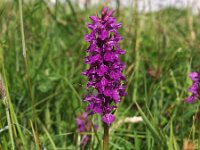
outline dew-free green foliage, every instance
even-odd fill
[[[99,12],[103,6],[101,5],[95,6],[82,10],[75,4],[68,1],[63,4],[58,3],[51,5],[42,0],[38,0],[26,2],[20,0],[7,2],[0,1],[0,72],[4,80],[9,101],[10,102],[8,106],[11,122],[13,140],[10,139],[11,128],[8,128],[8,120],[6,116],[6,107],[0,102],[0,149],[9,150],[12,148],[12,140],[16,149],[40,149],[42,146],[48,149],[79,149],[81,135],[78,132],[75,122],[75,117],[81,113],[84,109],[86,104],[82,103],[82,98],[87,92],[85,87],[86,78],[80,74],[88,67],[83,63],[86,54],[85,50],[88,45],[84,40],[84,34],[89,32],[85,26],[89,21],[89,16]],[[197,121],[192,128],[193,118],[198,107],[198,102],[191,104],[185,104],[184,99],[188,96],[187,89],[191,83],[187,76],[190,71],[198,71],[200,68],[200,21],[197,15],[192,15],[190,8],[183,10],[178,10],[174,8],[168,8],[152,13],[137,12],[134,5],[125,9],[120,7],[116,14],[118,22],[122,22],[123,26],[120,30],[120,34],[125,38],[121,43],[121,47],[128,52],[120,58],[128,64],[124,73],[128,79],[127,86],[128,95],[120,104],[115,114],[117,119],[110,128],[110,149],[158,150],[173,149],[177,150],[182,149],[183,141],[186,137],[198,144],[198,134]],[[88,149],[100,149],[101,141],[103,133],[102,123],[100,117],[96,115],[91,119],[100,126],[97,135],[90,133],[84,134],[92,134],[92,140],[88,146]],[[132,124],[133,123],[118,124],[119,120],[124,119],[124,117],[143,116],[143,122]],[[23,51],[26,51],[26,59],[23,55]]]

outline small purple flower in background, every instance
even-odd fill
[[[92,130],[92,123],[88,118],[88,113],[84,112],[84,113],[77,117],[76,119],[76,123],[78,127],[80,133],[81,132],[91,132]],[[90,141],[91,137],[91,135],[83,135],[83,137],[81,139],[81,145],[86,146],[89,141]],[[94,125],[94,129],[97,131],[98,128],[97,125]]]
[[[196,72],[191,72],[189,76],[190,78],[193,82],[192,86],[187,90],[193,94],[185,100],[187,101],[185,102],[191,103],[195,101],[196,99],[200,99],[200,73]]]
[[[125,78],[122,74],[123,69],[125,68],[125,64],[120,62],[119,55],[125,54],[125,50],[120,49],[119,43],[122,39],[117,30],[121,27],[121,24],[116,22],[116,19],[112,15],[114,11],[108,11],[107,7],[102,10],[102,13],[100,17],[96,16],[90,16],[92,23],[86,26],[91,30],[90,34],[85,35],[85,40],[90,43],[90,45],[87,50],[90,56],[85,57],[85,63],[90,65],[89,69],[82,73],[88,77],[87,89],[95,89],[97,94],[91,93],[85,97],[84,101],[90,102],[85,111],[90,111],[90,114],[94,114],[97,113],[102,115],[102,121],[108,125],[115,121],[115,117],[112,113],[115,108],[117,108],[116,104],[120,102],[120,97],[126,95],[125,91],[125,87],[121,81],[124,80],[125,82]]]

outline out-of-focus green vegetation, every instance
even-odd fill
[[[0,149],[7,150],[11,149],[13,140],[16,149],[38,149],[42,148],[53,149],[79,149],[81,135],[78,132],[75,122],[76,116],[83,112],[86,104],[82,102],[82,98],[86,92],[86,78],[80,74],[87,67],[84,63],[85,51],[88,45],[84,40],[84,35],[89,32],[86,27],[86,23],[90,22],[88,17],[99,12],[103,6],[100,5],[82,10],[75,4],[68,2],[49,5],[43,1],[39,0],[32,1],[20,4],[21,0],[10,2],[0,2],[0,71],[5,83],[5,87],[7,98],[10,103],[7,107],[0,102]],[[116,13],[118,22],[122,22],[123,27],[119,30],[124,39],[121,43],[121,47],[127,51],[126,55],[122,56],[122,60],[128,64],[124,73],[128,79],[127,88],[128,96],[120,102],[119,107],[115,113],[117,117],[115,123],[111,126],[110,141],[110,149],[160,150],[163,149],[177,150],[182,149],[184,139],[188,138],[195,143],[198,150],[198,121],[194,122],[194,116],[197,111],[198,106],[198,102],[193,104],[185,104],[184,99],[188,96],[187,89],[191,83],[187,76],[190,71],[199,71],[200,67],[200,21],[198,15],[192,15],[191,10],[180,10],[173,8],[168,8],[155,12],[148,13],[138,12],[133,4],[126,8],[119,8]],[[135,116],[143,116],[143,122],[134,124],[130,123],[118,124],[120,119]],[[88,146],[88,149],[100,149],[100,145],[94,133],[84,133],[87,134],[92,134],[92,140]],[[90,119],[99,125],[98,135],[101,140],[103,133],[100,117],[96,115]],[[26,58],[23,57],[23,50],[27,50]],[[11,120],[9,128],[8,116]]]

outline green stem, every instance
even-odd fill
[[[104,131],[103,144],[103,150],[108,150],[109,148],[109,127],[105,122],[104,124]]]
[[[22,44],[22,48],[23,54],[25,65],[26,79],[27,77],[27,83],[29,90],[30,95],[32,103],[32,115],[33,119],[37,118],[35,116],[34,99],[32,91],[31,80],[31,78],[29,74],[29,67],[27,53],[25,39],[24,27],[23,18],[23,13],[22,0],[18,0],[19,9],[20,23],[21,36]]]
[[[15,150],[15,145],[13,135],[13,131],[11,118],[9,110],[9,108],[10,100],[9,102],[7,91],[8,93],[7,88],[8,87],[5,87],[3,79],[1,75],[1,72],[0,74],[0,83],[1,81],[0,85],[1,83],[0,87],[1,85],[0,94],[1,98],[2,96],[2,101],[5,107],[7,121],[8,125],[9,133],[11,144],[12,150]],[[5,73],[4,70],[3,66],[2,65],[3,70],[3,74]]]
[[[11,121],[10,114],[8,107],[6,105],[6,113],[7,119],[9,130],[10,139],[12,147],[12,150],[15,150],[14,138],[13,137],[12,125]]]
[[[20,0],[18,0],[19,5],[19,9],[20,21],[20,25],[21,29],[20,27],[21,31],[22,45],[24,59],[26,59],[27,56],[26,51],[25,39],[24,32],[23,17],[22,5],[22,1]]]

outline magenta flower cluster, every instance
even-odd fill
[[[200,73],[196,72],[191,72],[189,76],[193,82],[192,86],[187,90],[193,94],[185,100],[187,101],[185,102],[191,103],[195,101],[196,99],[200,99]]]
[[[121,54],[125,54],[125,50],[120,49],[119,43],[122,39],[117,30],[121,27],[121,23],[117,23],[115,18],[112,16],[114,11],[109,11],[108,8],[104,8],[100,17],[96,16],[90,16],[92,23],[86,26],[91,30],[90,34],[85,35],[85,40],[90,43],[90,45],[87,50],[90,56],[85,57],[85,63],[90,65],[89,69],[83,72],[83,76],[84,75],[88,77],[87,89],[94,89],[90,94],[85,97],[83,101],[90,102],[85,111],[90,111],[91,114],[97,113],[102,115],[102,121],[109,125],[115,120],[115,116],[112,113],[115,108],[117,108],[116,104],[120,102],[120,96],[126,96],[125,89],[125,85],[121,82],[126,80],[121,71],[125,68],[125,64],[121,63],[119,57]]]

